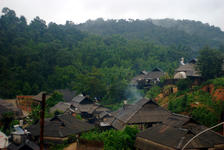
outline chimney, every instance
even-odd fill
[[[180,63],[180,65],[185,65],[184,62],[184,57],[182,57]]]
[[[127,100],[125,100],[124,99],[123,104],[124,102],[123,109],[125,109],[125,107],[127,104]]]
[[[125,106],[127,104],[127,100],[125,100],[123,102]]]

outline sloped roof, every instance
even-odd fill
[[[11,112],[11,110],[10,110],[6,107],[0,104],[0,117],[1,117],[3,113]]]
[[[94,128],[94,126],[88,123],[81,120],[76,119],[76,118],[69,114],[62,114],[64,115],[59,115],[49,120],[46,120],[45,123],[44,128],[45,128],[44,132],[44,136],[49,137],[59,137],[61,138],[66,137],[70,135],[78,134],[82,132],[84,132],[90,130]],[[38,124],[30,126],[28,129],[28,131],[30,131],[33,136],[39,136],[40,132],[40,127],[39,122]]]
[[[0,100],[0,117],[1,117],[3,113],[12,112],[13,112],[16,117],[22,117],[23,115],[22,110],[16,106],[16,105],[12,103],[7,101],[8,100]]]
[[[178,149],[182,148],[187,141],[197,134],[192,130],[195,128],[198,129],[198,132],[201,131],[201,126],[196,124],[193,125],[194,128],[193,128],[181,127],[183,128],[178,127],[178,128],[170,126],[163,124],[146,129],[145,131],[144,131],[137,134],[137,137],[140,137],[156,143],[177,149]],[[210,148],[215,146],[213,145],[224,144],[224,137],[212,131],[209,131],[205,133],[198,137],[189,144],[186,148]],[[141,142],[142,141],[136,141],[136,146],[139,148],[144,147]]]
[[[136,76],[131,80],[131,84],[137,84],[137,81],[142,80],[148,80],[146,79],[150,80],[160,78],[166,74],[160,69],[161,68],[156,67],[150,72],[142,71],[140,75]]]
[[[54,106],[50,108],[50,112],[52,113],[57,110],[63,112],[64,112],[70,108],[71,104],[69,103],[64,102],[60,102],[58,103]]]
[[[121,108],[115,112],[113,114],[115,119],[111,125],[118,129],[121,129],[127,124],[143,123],[163,122],[170,114],[170,112],[159,106],[157,103],[150,99],[144,98],[140,100],[134,105],[126,105]]]
[[[195,58],[192,59],[187,63],[196,64],[198,60]]]
[[[65,102],[69,102],[73,100],[72,99],[76,96],[76,91],[72,91],[68,89],[61,89],[56,91],[60,92],[63,96],[63,98]]]
[[[160,78],[163,76],[164,76],[164,72],[158,71],[151,71],[153,72],[149,72],[147,75],[148,79],[149,78],[155,79]]]
[[[91,114],[100,106],[93,104],[81,104],[77,107],[80,112],[86,112],[90,114]]]
[[[163,72],[163,70],[158,67],[156,67],[151,71],[153,72],[158,71]]]
[[[80,103],[87,97],[81,94],[80,94],[78,95],[72,99],[72,102],[79,103]]]
[[[188,130],[183,130],[176,128],[171,127],[166,125],[158,125],[147,129],[144,131],[137,134],[137,137],[141,137],[148,140],[164,145],[174,148],[178,148],[177,147],[179,144],[181,137],[184,137],[188,132]]]
[[[148,78],[147,75],[145,75],[141,74],[141,75],[136,76],[131,80],[131,84],[136,85],[137,85],[137,83],[139,80],[150,79],[152,78]]]
[[[148,72],[145,70],[144,70],[139,73],[142,73],[140,74],[147,75]]]
[[[191,121],[191,122],[195,122],[193,119],[188,116],[183,115],[174,113],[170,114],[172,115],[169,115],[163,123],[170,126],[177,127],[181,127],[185,124]]]
[[[109,116],[111,116],[111,114],[105,111],[101,111],[103,112],[100,112],[98,117],[101,119],[102,118],[108,115]]]
[[[178,72],[185,72],[187,76],[194,76],[199,77],[200,75],[200,74],[197,70],[196,72],[195,66],[196,68],[196,65],[192,63],[187,63],[189,64],[182,65],[174,71],[177,73]]]
[[[157,122],[164,122],[170,114],[171,113],[167,110],[155,104],[151,101],[146,104],[137,112],[133,116],[128,122],[129,123],[137,123],[152,122],[150,123]]]
[[[96,112],[100,112],[98,113],[105,112],[109,112],[110,110],[110,109],[100,106],[96,108]]]
[[[43,91],[41,92],[31,98],[34,100],[39,101],[41,102],[42,100],[42,95],[45,93],[47,93]],[[46,101],[50,96],[51,95],[46,95]]]
[[[29,140],[26,140],[23,144],[19,145],[17,145],[13,144],[13,143],[8,146],[7,149],[10,150],[25,150],[26,149],[39,150],[40,148],[37,144]]]

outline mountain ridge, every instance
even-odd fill
[[[176,20],[167,18],[165,19],[147,19],[143,20],[135,19],[137,20],[129,19],[130,20],[121,19],[117,20],[113,19],[105,20],[103,18],[99,18],[95,20],[89,20],[84,23],[78,24],[76,26],[79,30],[89,32],[95,34],[106,36],[116,34],[120,35],[128,39],[139,39],[143,40],[152,41],[159,44],[168,45],[182,45],[189,46],[194,50],[203,48],[206,45],[216,48],[224,44],[224,34],[219,27],[211,26],[208,24],[203,23],[199,21],[189,20]]]

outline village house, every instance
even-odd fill
[[[8,150],[40,150],[40,147],[35,143],[29,140],[26,140],[25,142],[19,145],[13,144],[13,143],[8,146],[7,149]]]
[[[52,114],[56,112],[57,110],[59,113],[63,113],[71,111],[70,110],[71,104],[66,102],[60,102],[58,103],[54,106],[50,108],[50,113],[52,113]]]
[[[155,149],[160,150],[165,150],[163,149],[172,150],[178,150],[182,148],[191,138],[200,132],[206,129],[206,127],[201,125],[200,125],[190,118],[191,117],[175,114],[171,114],[163,124],[159,124],[150,128],[149,128],[144,131],[137,134],[136,139],[135,145],[136,149],[141,150]],[[212,149],[213,147],[213,150],[219,149],[219,150],[224,148],[224,138],[223,136],[218,134],[213,131],[207,131],[207,132],[201,135],[191,142],[186,148],[186,150]]]
[[[42,100],[42,96],[44,92],[42,92],[38,93],[39,94],[33,96],[33,95],[20,96],[16,96],[16,99],[17,107],[21,109],[25,112],[30,113],[32,110],[32,105],[38,105],[40,104]],[[50,99],[50,95],[46,95],[46,101],[49,97]]]
[[[114,119],[113,115],[110,113],[112,112],[105,111],[101,112],[101,113],[97,115],[97,124],[100,128],[105,129],[109,129],[113,127],[111,125]]]
[[[151,99],[143,98],[134,104],[126,104],[122,107],[116,111],[111,113],[113,117],[106,118],[104,118],[108,120],[104,122],[104,125],[107,125],[119,130],[124,129],[126,125],[136,125],[141,129],[143,130],[154,125],[155,124],[159,124],[165,121],[171,113],[167,110],[161,107],[155,102]]]
[[[89,96],[85,96],[82,94],[80,94],[74,97],[73,98],[71,102],[74,107],[77,107],[78,105],[89,104],[93,104],[94,103],[90,98]]]
[[[187,78],[191,80],[197,84],[201,81],[201,75],[200,75],[199,71],[197,71],[196,67],[197,59],[193,59],[187,63],[185,65],[184,62],[184,58],[181,58],[180,66],[175,70],[174,79],[185,79]]]
[[[69,114],[61,114],[63,115],[58,115],[50,119],[45,119],[44,129],[44,141],[48,143],[48,142],[52,142],[61,143],[66,140],[68,140],[69,136],[73,135],[77,135],[77,136],[83,132],[85,132],[93,129],[94,127],[94,125],[92,125],[84,121],[77,119],[71,115]],[[34,125],[32,125],[26,129],[31,133],[31,134],[34,141],[38,141],[40,134],[40,124],[38,123]]]
[[[86,119],[87,120],[91,123],[96,123],[97,125],[97,119],[100,113],[105,111],[109,111],[110,110],[106,108],[101,106],[101,105],[93,101],[87,96],[85,96],[81,94],[77,95],[79,96],[74,97],[70,103],[71,104],[70,111],[73,115],[74,117],[76,114],[80,114],[82,118]]]
[[[38,145],[29,139],[29,132],[28,132],[25,130],[21,128],[22,127],[18,125],[14,125],[14,128],[12,133],[11,131],[10,142],[10,143],[7,148],[9,150],[38,150],[40,149]]]
[[[141,74],[135,77],[131,80],[131,85],[138,87],[140,89],[146,89],[144,88],[148,89],[152,86],[159,83],[162,76],[166,75],[165,74],[160,68],[157,67],[155,68],[150,72],[146,72],[145,70],[140,73]]]
[[[17,119],[23,118],[24,114],[23,116],[23,113],[21,109],[17,107],[16,102],[15,100],[0,100],[0,120],[4,114],[7,113],[13,113],[13,117]]]

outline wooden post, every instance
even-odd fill
[[[44,92],[42,95],[41,110],[40,114],[41,112],[40,117],[40,150],[43,150],[44,148],[43,135],[44,137],[44,119],[45,107],[45,103],[46,95]]]

